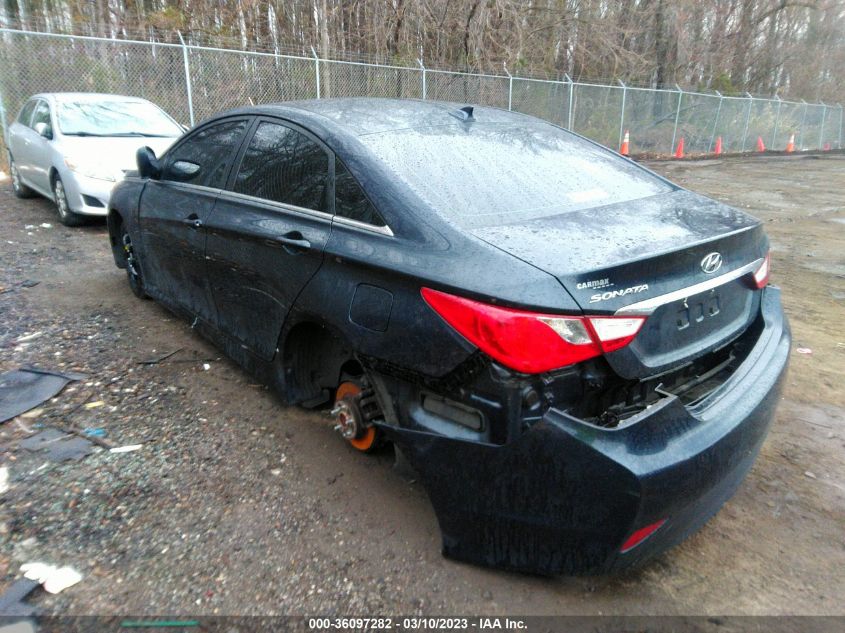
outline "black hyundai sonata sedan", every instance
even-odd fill
[[[344,99],[286,103],[230,110],[195,127],[159,159],[148,148],[139,151],[138,172],[119,184],[112,193],[108,223],[114,257],[136,295],[152,297],[188,319],[243,366],[276,388],[286,403],[329,409],[340,434],[362,452],[390,441],[419,473],[438,517],[446,556],[475,563],[544,574],[602,573],[641,562],[696,531],[732,495],[753,463],[769,427],[787,365],[790,337],[777,288],[769,286],[769,244],[759,221],[735,209],[683,189],[609,150],[537,118],[492,108],[422,101]]]

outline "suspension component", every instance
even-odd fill
[[[382,415],[374,392],[371,388],[363,387],[354,381],[345,381],[339,386],[336,393],[335,404],[330,414],[335,418],[335,429],[356,449],[366,452],[373,450],[378,444],[379,435],[377,427],[373,426],[373,421]]]

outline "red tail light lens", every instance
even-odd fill
[[[422,288],[421,293],[426,303],[457,331],[480,349],[505,366],[523,373],[539,373],[577,363],[623,347],[633,340],[645,321],[645,317],[572,317],[531,312],[496,306],[456,296],[427,288]]]
[[[632,534],[630,536],[621,547],[620,552],[625,553],[639,545],[665,524],[666,519],[662,519],[654,523],[639,529]]]
[[[770,275],[770,253],[767,253],[762,263],[753,276],[755,284],[758,289],[762,289],[768,284]]]

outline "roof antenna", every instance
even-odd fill
[[[462,121],[468,122],[471,121],[475,121],[473,114],[473,106],[465,106],[457,110],[450,112],[451,115],[457,118]]]

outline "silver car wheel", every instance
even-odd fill
[[[12,161],[10,168],[13,189],[17,192],[21,192],[21,185],[20,176],[16,164]]]
[[[54,185],[54,191],[55,201],[59,214],[63,218],[67,218],[69,211],[69,207],[62,181],[57,179]]]

